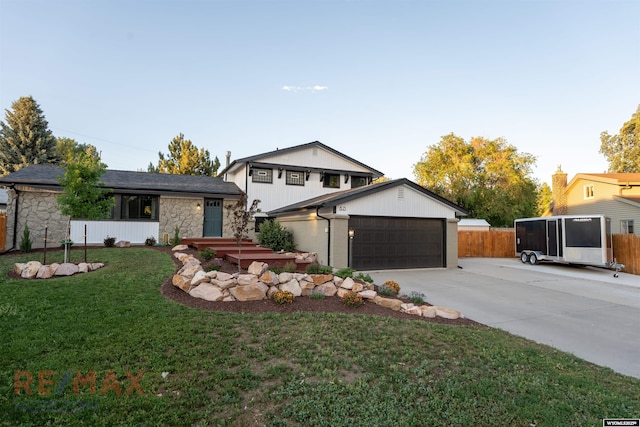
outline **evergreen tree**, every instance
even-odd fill
[[[162,152],[159,152],[159,161],[156,168],[151,162],[148,167],[148,172],[156,172],[172,174],[210,176],[216,176],[220,163],[218,158],[211,160],[209,151],[204,149],[199,149],[189,140],[184,138],[184,135],[181,133],[173,139],[169,145],[169,153],[166,158]]]
[[[0,177],[32,164],[58,163],[59,159],[56,148],[56,139],[48,128],[48,124],[42,111],[37,103],[31,96],[23,97],[12,103],[11,111],[5,110],[5,122],[0,121]]]

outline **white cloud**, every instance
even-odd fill
[[[314,92],[323,91],[328,89],[328,86],[314,85],[316,86],[298,86],[284,85],[281,89],[285,91],[292,92],[306,91],[310,92]]]

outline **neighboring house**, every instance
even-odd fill
[[[490,224],[484,219],[461,219],[458,224],[458,231],[490,231]]]
[[[100,221],[75,220],[70,222],[71,240],[77,243],[84,242],[84,225],[87,224],[87,244],[101,244],[107,236],[141,245],[148,237],[153,237],[160,243],[166,232],[171,239],[177,226],[181,237],[233,237],[226,212],[240,197],[241,191],[235,184],[211,177],[163,174],[140,172],[107,170],[101,179],[105,187],[112,191],[116,202],[109,219]],[[0,186],[8,188],[6,249],[18,248],[24,227],[28,224],[35,249],[44,246],[45,227],[48,227],[48,245],[54,246],[66,236],[69,218],[61,215],[57,203],[57,195],[62,192],[58,177],[64,173],[61,168],[51,165],[32,165],[0,178]]]
[[[349,267],[359,270],[370,270],[412,268],[457,268],[458,216],[468,215],[464,209],[406,179],[397,179],[323,195],[290,205],[269,211],[269,216],[276,217],[280,223],[293,232],[295,241],[299,249],[316,252],[320,263],[338,268]]]
[[[640,235],[640,173],[604,173],[594,174],[578,173],[567,185],[567,176],[559,167],[557,172],[553,175],[552,185],[553,195],[553,215],[564,215],[603,214],[611,219],[611,230],[613,234],[631,234]]]
[[[255,198],[261,201],[258,207],[263,213],[321,195],[364,186],[370,184],[373,179],[381,177],[382,173],[319,142],[318,141],[282,149],[235,160],[218,174],[226,181],[234,183],[246,193],[249,205]]]

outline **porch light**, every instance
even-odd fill
[[[197,210],[200,210],[201,208],[201,207],[200,203],[197,203]]]
[[[349,229],[348,231],[348,235],[350,239],[353,239],[355,235],[355,230],[353,229]]]

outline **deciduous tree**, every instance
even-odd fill
[[[92,145],[83,143],[79,143],[75,140],[71,138],[65,137],[56,137],[56,149],[61,162],[71,161],[87,151],[91,147],[94,153],[98,154],[97,149]]]
[[[536,183],[530,176],[532,167],[535,163],[535,159],[531,154],[519,153],[515,147],[509,144],[502,138],[491,140],[479,137],[473,138],[468,142],[452,133],[442,137],[439,144],[430,146],[419,162],[414,165],[414,174],[419,184],[467,209],[472,217],[485,219],[494,226],[511,226],[515,218],[534,216],[536,209]]]
[[[631,173],[640,172],[640,104],[636,111],[632,116],[630,120],[624,123],[618,134],[611,136],[606,131],[602,132],[600,137],[601,141],[600,151],[606,158],[609,164],[608,169],[610,173],[620,173],[629,172]]]
[[[5,122],[0,121],[0,176],[13,172],[32,164],[58,163],[59,159],[56,150],[56,139],[48,128],[48,123],[40,107],[31,96],[23,97],[12,103],[11,110],[5,110]]]
[[[168,147],[169,151],[167,157],[160,151],[157,167],[152,164],[148,165],[148,171],[173,174],[211,176],[216,176],[220,163],[218,158],[211,160],[209,151],[204,149],[199,149],[189,140],[184,138],[184,135],[181,133],[171,141]]]

